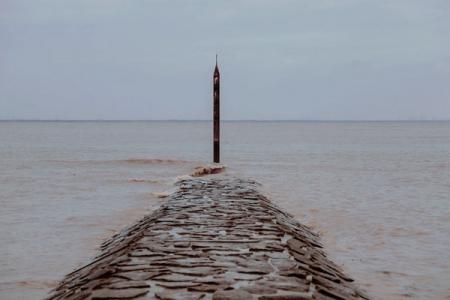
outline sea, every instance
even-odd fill
[[[270,122],[230,121],[221,123],[222,150],[221,157],[228,175],[254,179],[262,184],[261,189],[272,201],[320,234],[329,257],[343,268],[372,299],[450,299],[450,122]],[[212,158],[212,123],[207,121],[137,121],[31,122],[2,121],[0,125],[0,299],[43,299],[64,275],[88,262],[96,255],[98,248],[106,239],[160,206],[166,200],[160,196],[173,191],[175,182],[198,166],[210,163]]]

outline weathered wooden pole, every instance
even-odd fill
[[[213,141],[214,157],[213,159],[214,163],[220,163],[220,75],[218,66],[217,61],[217,54],[216,57],[216,63],[213,78],[213,127],[214,125],[213,132]]]

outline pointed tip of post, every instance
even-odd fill
[[[214,74],[217,75],[219,74],[218,60],[218,56],[216,53],[216,64],[214,70]]]

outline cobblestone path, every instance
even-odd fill
[[[327,259],[318,240],[318,236],[275,206],[256,190],[257,184],[251,181],[229,178],[183,180],[178,183],[179,188],[160,209],[114,237],[103,245],[101,254],[91,263],[67,276],[51,294],[49,299],[212,299],[261,299],[368,299],[351,282],[349,278],[333,263]]]

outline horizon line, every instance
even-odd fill
[[[229,119],[221,120],[221,122],[449,122],[450,118],[448,119]],[[0,119],[0,122],[212,122],[212,119]]]

